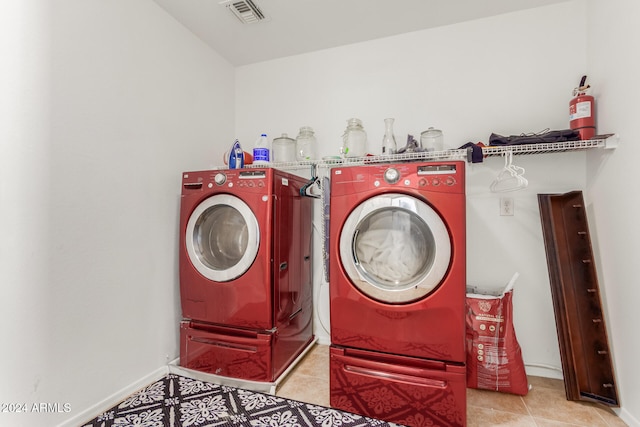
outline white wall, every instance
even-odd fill
[[[557,5],[377,40],[238,68],[236,76],[236,133],[250,145],[261,131],[273,138],[285,131],[294,137],[300,126],[310,125],[316,130],[320,156],[337,155],[347,118],[360,117],[369,136],[369,152],[380,154],[385,117],[395,117],[395,133],[400,145],[405,144],[407,132],[416,136],[431,125],[445,132],[445,147],[456,148],[469,141],[487,143],[491,131],[505,135],[568,127],[568,104],[571,94],[586,66],[586,15],[581,1]],[[558,192],[585,188],[585,153],[567,153],[556,155],[521,156],[515,159],[516,164],[525,167],[530,186],[526,190],[506,195],[515,199],[514,217],[499,217],[499,194],[491,193],[488,188],[504,164],[501,158],[489,158],[482,164],[470,165],[468,176],[468,248],[468,284],[494,288],[504,285],[516,271],[520,273],[514,296],[515,324],[526,363],[560,368],[560,360],[536,195],[540,192]],[[327,285],[322,286],[316,274],[316,285],[320,318],[328,325]],[[560,371],[530,366],[529,373],[559,378]],[[316,332],[325,343],[329,337],[317,322]],[[574,54],[569,58],[566,50],[570,43]],[[316,210],[316,223],[319,229],[320,214]]]
[[[149,0],[129,1],[72,0],[24,0],[1,3],[0,14],[1,123],[0,182],[0,281],[3,293],[0,303],[0,335],[3,343],[0,358],[3,374],[0,402],[51,403],[70,404],[71,413],[0,414],[1,425],[48,426],[75,416],[103,399],[144,377],[178,356],[178,322],[180,317],[177,267],[178,211],[182,170],[211,168],[219,140],[233,138],[233,68]]]
[[[508,133],[568,127],[566,105],[579,74],[584,70],[585,35],[584,12],[569,3],[423,31],[241,67],[237,71],[236,98],[236,128],[242,143],[252,144],[259,132],[267,131],[271,139],[285,132],[295,136],[300,126],[307,124],[316,127],[321,156],[337,154],[347,119],[354,116],[362,119],[370,140],[369,149],[372,153],[380,153],[385,117],[396,117],[394,127],[399,143],[405,143],[407,133],[417,135],[431,125],[445,131],[445,147],[456,147],[468,141],[486,140],[491,132]],[[564,40],[571,40],[573,54],[569,61]],[[568,14],[573,15],[571,28],[565,24]],[[540,22],[545,22],[545,31],[540,30]]]
[[[598,132],[618,132],[621,145],[613,152],[593,152],[588,155],[587,167],[589,206],[592,217],[592,234],[596,234],[599,259],[600,285],[607,308],[609,336],[612,346],[617,374],[618,389],[623,405],[621,416],[630,426],[640,426],[640,370],[636,367],[640,356],[640,333],[637,326],[638,303],[640,299],[640,290],[637,265],[640,251],[640,228],[637,221],[640,216],[640,200],[637,195],[637,184],[640,179],[638,164],[640,149],[636,135],[640,108],[637,104],[640,94],[637,78],[640,74],[640,59],[635,52],[640,44],[640,29],[636,23],[640,12],[640,3],[634,0],[616,0],[604,2],[589,0],[588,74],[596,99]]]
[[[180,171],[213,167],[237,134],[248,150],[259,132],[296,134],[302,124],[316,128],[321,156],[337,153],[346,118],[361,117],[370,136],[370,152],[379,152],[384,117],[395,116],[398,141],[432,126],[444,129],[447,146],[454,147],[468,141],[486,141],[491,131],[506,134],[567,127],[566,109],[571,90],[587,68],[598,99],[600,131],[619,131],[624,143],[615,151],[517,157],[516,164],[526,167],[529,189],[508,195],[515,199],[515,217],[498,217],[498,196],[486,190],[501,168],[501,159],[492,158],[479,165],[470,165],[468,195],[468,283],[489,286],[506,282],[515,270],[521,273],[514,298],[516,327],[527,363],[560,365],[535,193],[588,188],[604,291],[625,421],[639,426],[640,379],[633,363],[640,357],[633,315],[638,296],[632,258],[637,252],[637,198],[627,197],[620,183],[634,182],[638,146],[631,138],[636,109],[629,100],[639,63],[627,50],[640,40],[631,18],[640,12],[634,0],[600,2],[583,0],[238,68],[234,70],[150,1],[24,0],[0,3],[0,227],[0,284],[0,335],[3,341],[0,363],[5,368],[0,402],[71,403],[71,414],[1,414],[1,425],[46,426],[79,414],[88,407],[145,376],[178,354],[177,221]],[[326,288],[316,272],[320,313],[327,327]],[[539,375],[557,376],[556,371],[533,369]],[[318,335],[328,337],[317,322]]]

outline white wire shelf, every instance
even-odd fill
[[[262,168],[267,167],[292,170],[299,169],[307,169],[313,166],[329,168],[339,166],[352,166],[382,163],[395,163],[411,161],[461,160],[470,162],[471,149],[456,149],[454,150],[430,151],[404,153],[400,154],[356,157],[333,157],[315,161],[285,162],[274,162],[267,165],[245,165],[245,168]],[[225,166],[220,169],[225,169]]]
[[[506,152],[510,152],[515,155],[524,154],[538,154],[558,152],[575,151],[594,148],[604,148],[609,149],[616,148],[618,143],[618,136],[615,134],[604,136],[600,139],[595,139],[576,141],[570,141],[551,143],[542,143],[496,146],[487,146],[482,148],[483,155],[488,157],[500,155]]]
[[[456,149],[452,150],[412,152],[398,154],[357,157],[352,158],[348,157],[344,158],[324,159],[318,163],[318,166],[332,167],[337,166],[345,166],[360,165],[382,163],[394,163],[412,161],[426,161],[449,160],[459,160],[470,161],[471,150],[466,149]]]
[[[397,163],[411,161],[426,161],[459,160],[470,162],[472,149],[452,149],[451,150],[414,152],[381,156],[383,155],[356,157],[326,157],[321,160],[293,162],[274,162],[267,165],[246,164],[244,168],[274,168],[288,170],[296,170],[309,169],[313,167],[322,167],[326,168],[389,163]],[[483,157],[489,157],[501,155],[506,152],[510,152],[515,155],[532,154],[538,154],[558,152],[575,151],[596,148],[612,149],[617,147],[619,138],[617,134],[608,134],[596,139],[550,143],[542,143],[496,146],[488,146],[482,147]],[[215,169],[228,169],[227,165]]]

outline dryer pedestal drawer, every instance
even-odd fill
[[[419,426],[428,425],[452,427],[462,427],[466,425],[466,373],[464,365],[378,353],[369,351],[355,350],[332,346],[330,350],[330,401],[332,407],[387,421],[409,426]]]
[[[206,325],[199,325],[195,327],[190,321],[182,321],[180,331],[180,366],[187,368],[212,374],[254,381],[273,381],[274,374],[272,364],[272,334],[266,334],[243,330]]]

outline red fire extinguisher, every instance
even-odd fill
[[[569,107],[570,129],[579,131],[580,140],[586,140],[591,138],[596,134],[595,119],[595,102],[594,97],[588,94],[588,90],[590,89],[590,85],[586,85],[586,75],[581,78],[580,85],[574,89],[573,93],[574,97],[570,102]]]

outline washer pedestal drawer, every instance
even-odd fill
[[[272,334],[212,325],[196,324],[189,321],[182,321],[180,329],[180,366],[187,368],[212,374],[254,381],[273,381],[274,374],[272,364]]]

